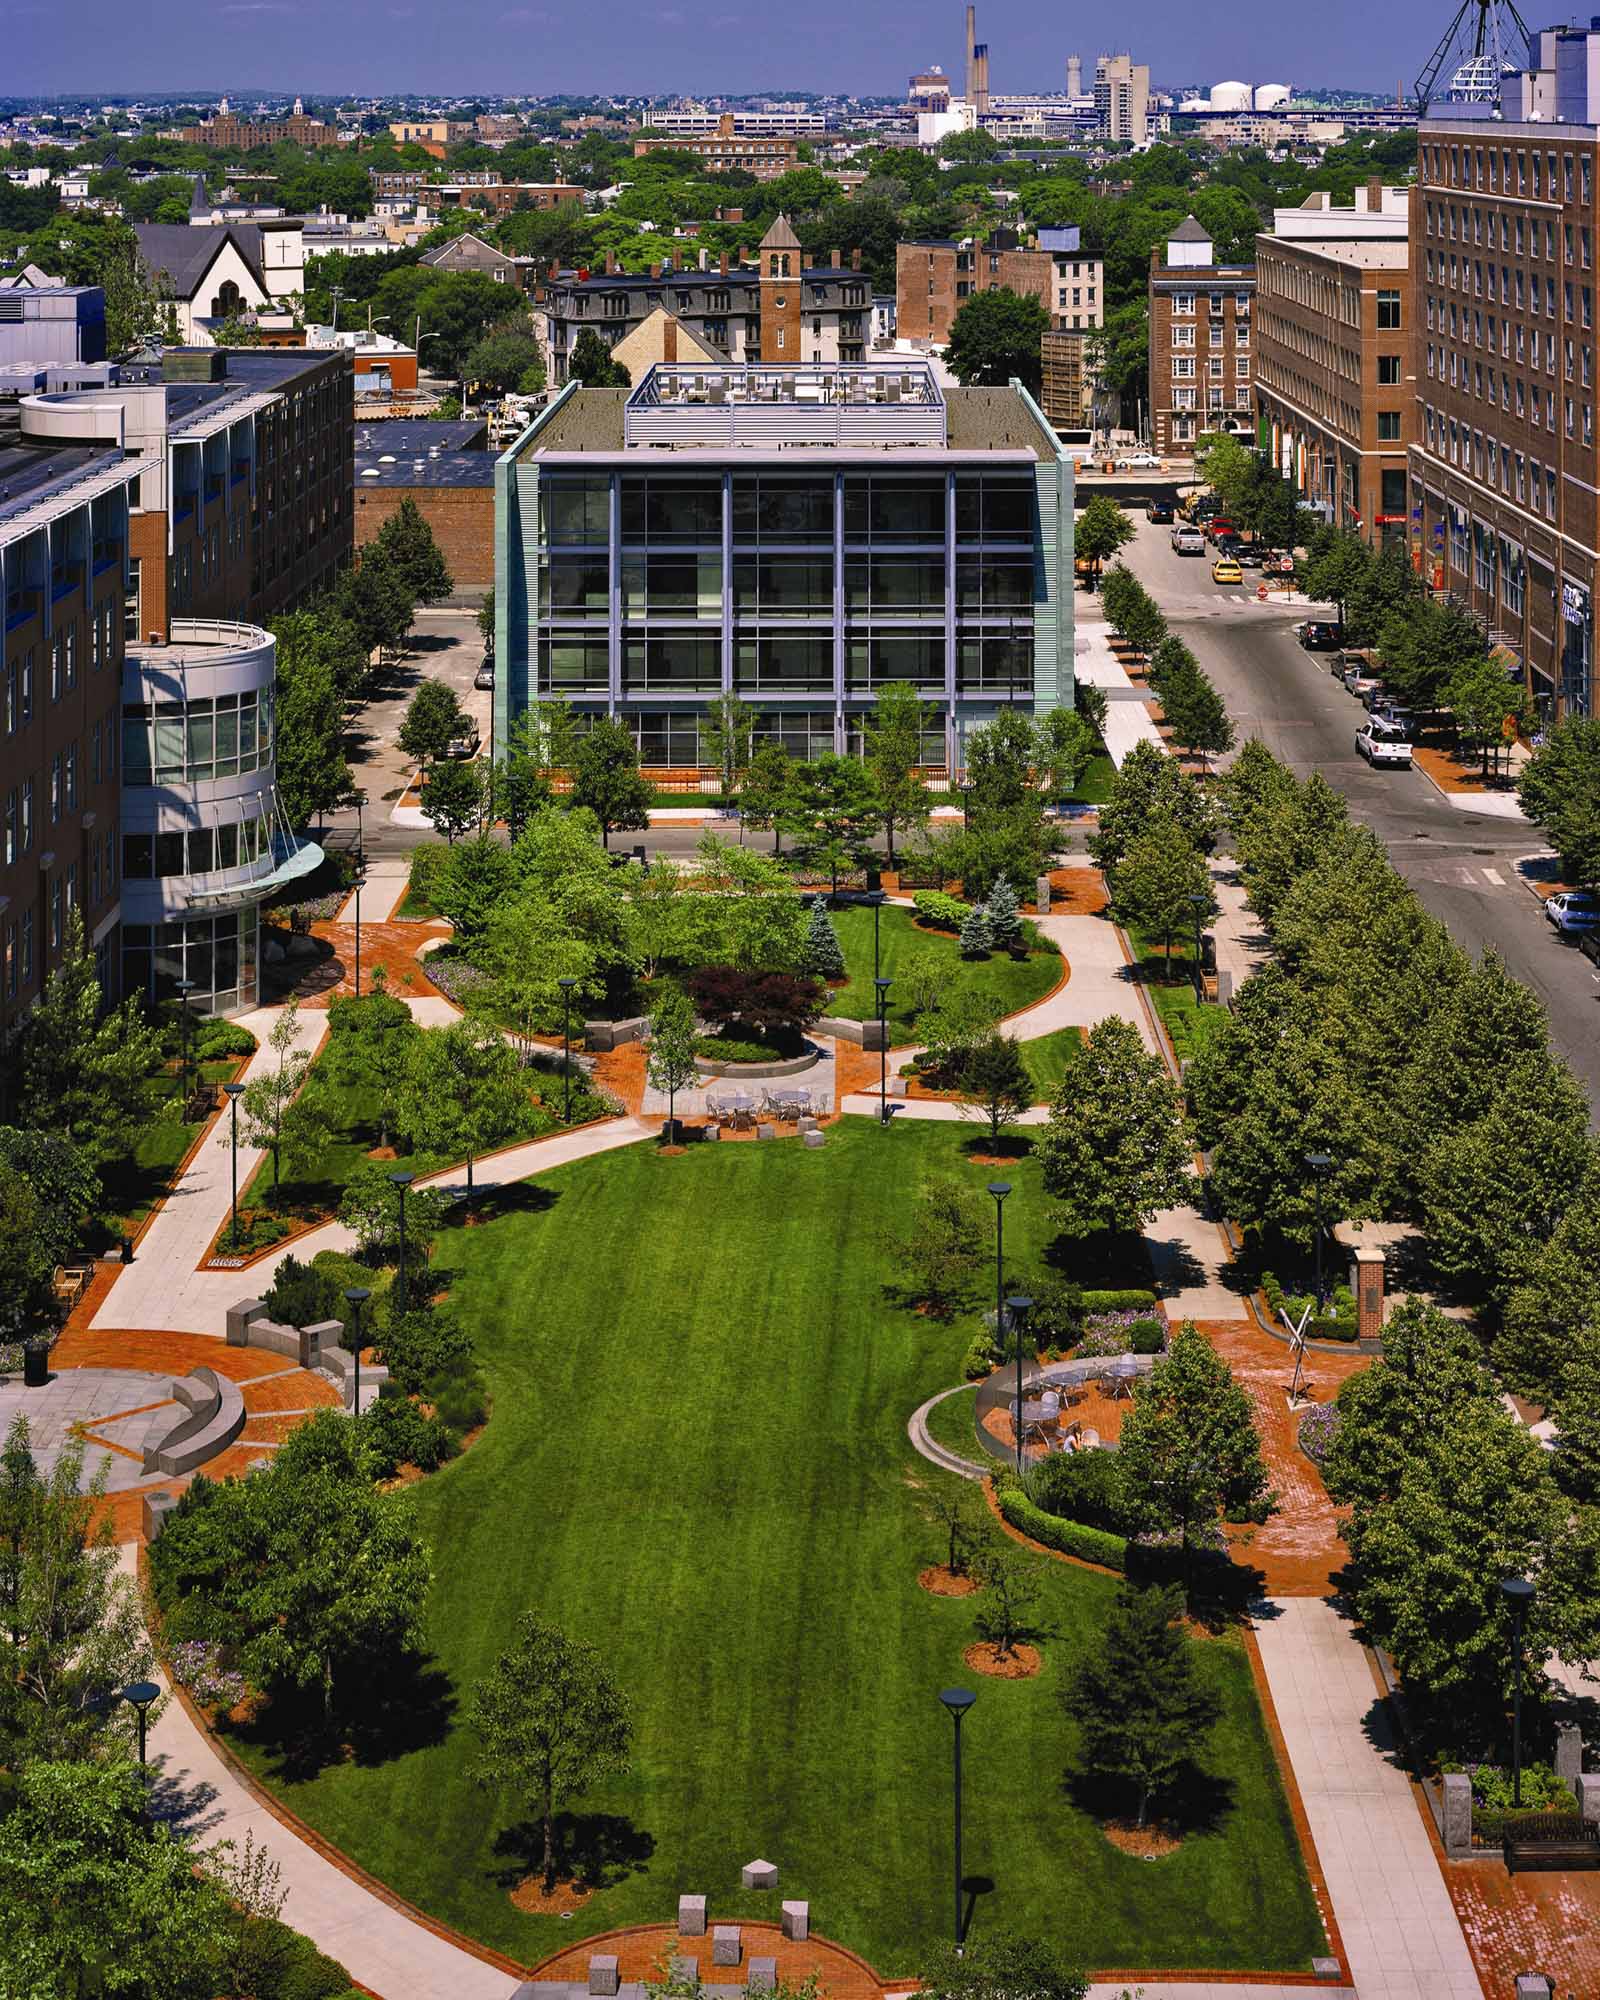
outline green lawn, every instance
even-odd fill
[[[1197,1001],[1193,981],[1193,952],[1174,945],[1170,965],[1163,960],[1159,940],[1149,939],[1134,930],[1126,931],[1139,964],[1145,989],[1160,1018],[1179,1061],[1191,1060],[1226,1021],[1230,1010],[1217,1004]]]
[[[613,1926],[670,1920],[678,1893],[707,1891],[719,1916],[775,1915],[774,1898],[737,1890],[739,1866],[759,1853],[779,1863],[784,1895],[809,1897],[817,1929],[903,1977],[949,1924],[950,1729],[937,1690],[964,1680],[973,1603],[932,1598],[915,1581],[941,1540],[919,1516],[906,1474],[938,1478],[904,1435],[910,1410],[955,1376],[976,1317],[934,1324],[886,1298],[883,1231],[903,1223],[905,1190],[935,1165],[984,1180],[963,1158],[964,1129],[850,1121],[817,1152],[786,1145],[621,1150],[551,1173],[497,1220],[443,1234],[438,1252],[488,1375],[494,1414],[475,1448],[414,1491],[419,1520],[436,1556],[427,1631],[448,1686],[436,1706],[405,1702],[407,1739],[289,1783],[275,1752],[251,1743],[245,1753],[318,1830],[424,1909],[527,1962]],[[1038,1632],[1046,1670],[1033,1682],[984,1682],[968,1724],[966,1869],[991,1885],[977,1895],[973,1929],[1052,1935],[1071,1956],[1096,1965],[1306,1967],[1323,1940],[1240,1647],[1208,1643],[1201,1662],[1227,1709],[1196,1790],[1211,1814],[1174,1857],[1155,1866],[1116,1853],[1065,1788],[1074,1745],[1057,1693],[1112,1600],[1113,1580],[1040,1558]],[[604,1648],[635,1709],[634,1770],[582,1801],[578,1843],[611,1854],[610,1884],[567,1922],[515,1912],[506,1891],[528,1868],[527,1835],[507,1835],[516,1808],[467,1782],[470,1731],[450,1717],[529,1608]],[[1017,1162],[1006,1237],[1019,1276],[1039,1268],[1046,1224],[1034,1168]]]
[[[975,1427],[975,1386],[960,1390],[935,1406],[926,1419],[927,1430],[934,1441],[967,1460],[981,1464],[987,1463],[976,1440]]]
[[[1052,1103],[1059,1088],[1069,1057],[1082,1046],[1083,1032],[1075,1025],[1021,1043],[1023,1054],[1036,1086],[1038,1102]]]
[[[948,966],[949,978],[995,996],[1008,1014],[1034,1003],[1053,989],[1061,977],[1061,957],[1053,949],[1037,950],[1021,961],[997,953],[982,961],[962,960],[954,937],[923,927],[913,911],[889,905],[881,910],[880,954],[882,973],[893,982],[910,956],[931,952]],[[833,911],[833,921],[845,954],[849,983],[830,992],[825,1011],[842,1018],[861,1020],[877,1017],[877,1002],[874,988],[873,913],[869,907],[852,905]],[[893,1043],[904,1044],[915,1040],[915,1022],[904,992],[890,984],[887,1013]]]
[[[134,1232],[169,1190],[176,1171],[205,1122],[186,1123],[177,1112],[178,1079],[174,1071],[165,1071],[147,1080],[144,1091],[147,1113],[139,1122],[132,1156],[109,1166],[103,1175],[104,1207],[112,1235]],[[236,1058],[200,1064],[201,1080],[215,1086],[232,1079],[240,1066]]]

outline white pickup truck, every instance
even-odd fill
[[[1409,768],[1412,762],[1412,746],[1401,727],[1373,716],[1355,735],[1355,748],[1374,766],[1400,766]]]
[[[1170,539],[1172,549],[1179,555],[1204,557],[1206,550],[1205,536],[1198,527],[1180,523],[1173,528]]]

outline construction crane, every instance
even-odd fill
[[[1443,75],[1449,74],[1443,94],[1453,102],[1498,102],[1503,73],[1518,66],[1511,53],[1513,29],[1525,53],[1531,46],[1532,35],[1513,0],[1463,0],[1415,84],[1418,117],[1424,115]]]

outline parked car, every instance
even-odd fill
[[[1248,543],[1239,546],[1233,551],[1243,567],[1261,568],[1263,564],[1263,552],[1258,544]]]
[[[1393,728],[1398,729],[1409,741],[1416,742],[1419,732],[1419,721],[1414,711],[1379,695],[1371,705],[1373,715]]]
[[[1118,471],[1145,469],[1160,469],[1162,462],[1158,456],[1147,452],[1139,452],[1121,456],[1115,461]]]
[[[1560,891],[1545,900],[1544,915],[1558,933],[1565,938],[1600,930],[1600,893],[1586,890]]]
[[[1355,733],[1355,748],[1374,766],[1410,766],[1412,759],[1412,746],[1404,735],[1374,717]]]
[[[1241,584],[1243,580],[1243,573],[1239,563],[1226,555],[1213,562],[1211,574],[1214,583],[1223,584]]]
[[[1333,652],[1340,650],[1342,642],[1342,635],[1337,624],[1320,621],[1305,621],[1297,629],[1296,635],[1301,646],[1308,651]]]
[[[1241,560],[1244,545],[1240,536],[1233,531],[1214,536],[1214,547],[1219,558],[1224,556],[1236,560]]]
[[[1165,501],[1152,499],[1147,506],[1146,512],[1148,521],[1154,524],[1171,524],[1174,519],[1174,509],[1172,503]]]
[[[480,743],[480,732],[475,722],[468,718],[459,723],[451,738],[446,754],[453,759],[471,758],[477,754]]]
[[[474,687],[479,690],[493,690],[495,683],[494,659],[489,655],[485,655],[474,677]]]
[[[1211,516],[1206,523],[1206,535],[1214,544],[1225,535],[1238,535],[1238,524],[1231,518],[1219,513]]]
[[[1171,544],[1174,551],[1183,556],[1196,556],[1203,557],[1205,553],[1205,540],[1201,530],[1192,526],[1181,526],[1176,528],[1171,538]]]

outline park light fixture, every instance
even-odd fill
[[[1316,1230],[1315,1234],[1317,1315],[1320,1321],[1325,1305],[1325,1294],[1323,1274],[1324,1192],[1326,1178],[1334,1163],[1331,1155],[1323,1151],[1305,1154],[1305,1163],[1315,1177],[1316,1201]]]
[[[888,1048],[886,1018],[887,997],[891,982],[887,977],[875,977],[874,984],[877,993],[880,1048],[880,1124],[886,1126],[889,1121],[887,1097],[887,1056]]]
[[[399,1256],[396,1286],[399,1312],[404,1313],[407,1304],[406,1257],[405,1200],[407,1191],[416,1177],[410,1172],[400,1171],[391,1174],[389,1178],[398,1191],[399,1203]]]
[[[344,1296],[351,1309],[351,1321],[349,1330],[354,1358],[354,1394],[352,1414],[358,1418],[361,1412],[360,1401],[360,1364],[362,1347],[361,1326],[361,1310],[371,1296],[370,1288],[352,1287],[345,1290]]]
[[[238,1137],[237,1117],[239,1100],[245,1091],[245,1084],[236,1081],[225,1084],[224,1089],[230,1103],[231,1135],[231,1218],[230,1241],[233,1251],[238,1249],[238,1180],[237,1167]]]
[[[563,994],[563,1079],[564,1087],[563,1110],[563,1124],[570,1124],[570,1010],[572,994],[578,982],[574,976],[563,976],[557,980]]]
[[[1023,1358],[1026,1323],[1034,1302],[1030,1295],[1014,1295],[1005,1301],[1005,1307],[1015,1331],[1016,1345],[1016,1399],[1015,1428],[1017,1471],[1020,1478],[1023,1471]]]
[[[953,1687],[941,1691],[939,1699],[951,1716],[954,1727],[954,1939],[957,1951],[961,1950],[964,1935],[962,1890],[963,1885],[962,1832],[962,1721],[977,1699],[975,1693],[967,1688]]]
[[[1521,1770],[1522,1766],[1521,1725],[1524,1621],[1535,1596],[1535,1586],[1521,1575],[1502,1578],[1499,1587],[1510,1611],[1512,1620],[1513,1708],[1513,1809],[1521,1809]]]
[[[152,1681],[140,1681],[125,1686],[121,1691],[121,1698],[125,1700],[134,1708],[138,1718],[139,1760],[142,1772],[146,1766],[146,1739],[148,1711],[162,1693],[160,1686]]]

